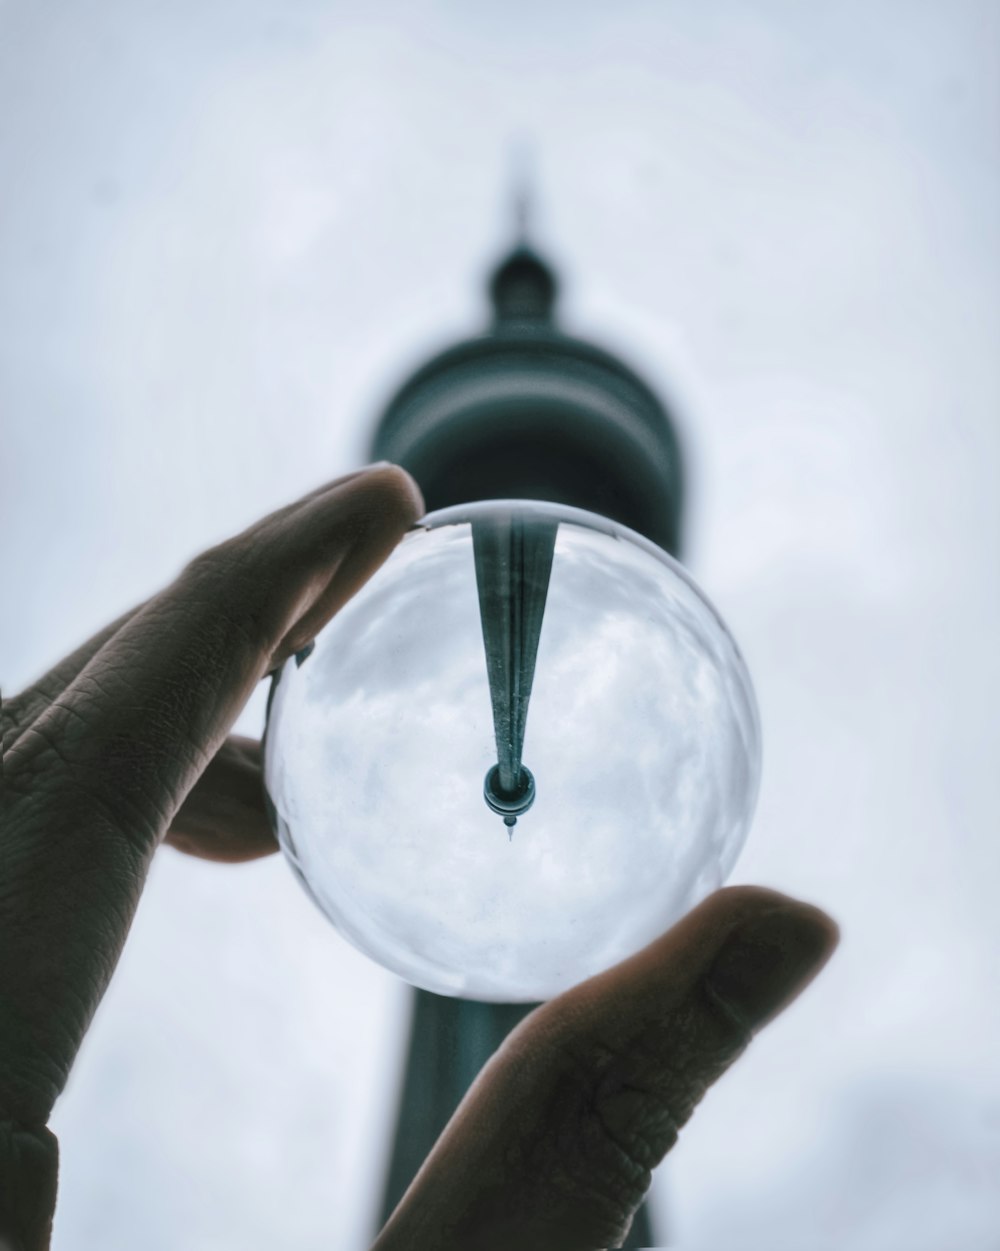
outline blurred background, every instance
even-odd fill
[[[688,1248],[1000,1248],[1000,791],[996,707],[1000,697],[1000,352],[1000,6],[993,0],[605,4],[181,0],[8,3],[0,6],[0,551],[4,583],[0,669],[5,691],[19,688],[93,630],[163,584],[197,551],[362,459],[374,419],[395,386],[425,354],[485,324],[484,276],[511,240],[512,153],[530,147],[537,191],[535,237],[564,280],[563,324],[618,351],[674,406],[692,473],[685,560],[740,640],[761,700],[766,762],[758,818],[732,880],[765,883],[822,904],[842,923],[843,947],[823,977],[712,1091],[657,1177],[653,1202],[672,1243]],[[54,1118],[63,1149],[56,1251],[366,1247],[376,1217],[400,1079],[409,999],[403,986],[339,940],[277,857],[233,870],[164,852],[158,857],[124,957]],[[263,691],[240,724],[260,731]]]

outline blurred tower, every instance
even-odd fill
[[[598,347],[562,333],[554,318],[558,284],[552,270],[527,243],[522,201],[518,242],[491,278],[492,323],[486,332],[440,353],[416,371],[391,399],[374,433],[371,459],[387,459],[408,468],[421,486],[429,511],[460,503],[493,498],[541,499],[583,508],[625,524],[676,556],[680,549],[683,477],[680,447],[668,413],[650,389],[618,359]],[[387,1219],[483,1064],[533,1005],[482,1003],[415,991],[408,1059],[381,1216]],[[653,1240],[645,1206],[637,1215],[626,1248],[648,1246]]]

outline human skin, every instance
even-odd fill
[[[210,859],[239,863],[276,850],[262,799],[260,745],[228,733],[257,683],[307,643],[372,574],[424,509],[417,485],[399,468],[381,464],[329,484],[196,558],[169,587],[91,639],[27,690],[3,701],[3,822],[0,846],[0,1251],[43,1251],[51,1241],[59,1150],[47,1122],[124,945],[152,857],[161,843]],[[591,1251],[620,1243],[660,1161],[705,1090],[818,971],[836,944],[836,926],[820,910],[759,887],[720,890],[644,951],[539,1008],[519,1026],[484,1069],[373,1247],[375,1251]]]

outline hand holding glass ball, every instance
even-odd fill
[[[645,917],[659,928],[728,865],[746,821],[722,785],[750,764],[736,796],[752,792],[754,717],[731,643],[688,582],[650,569],[663,558],[590,518],[539,512],[428,519],[382,564],[418,513],[419,495],[404,474],[385,466],[332,483],[197,558],[175,582],[77,648],[38,682],[3,702],[5,806],[4,946],[0,958],[0,996],[17,1028],[0,1036],[0,1243],[46,1251],[55,1203],[58,1149],[46,1122],[117,961],[157,846],[165,841],[193,855],[232,863],[275,850],[262,801],[259,744],[227,734],[258,680],[284,665],[272,712],[270,784],[303,845],[308,880],[334,900],[338,925],[355,918],[395,960],[411,927],[416,974],[476,978],[536,990],[513,918],[538,942],[546,979],[563,975],[551,952],[579,961],[588,941],[565,941],[564,929],[608,916],[607,897],[627,880],[603,842],[616,807],[643,818],[668,794],[658,777],[665,759],[681,789],[707,777],[713,787],[710,853],[661,855],[681,834],[666,820],[651,843],[623,824],[625,857],[653,856],[661,888],[679,865],[681,889]],[[484,1070],[375,1243],[378,1251],[434,1246],[602,1247],[620,1242],[643,1195],[630,1159],[659,1160],[701,1093],[821,967],[836,933],[821,912],[768,891],[746,887],[717,893],[636,955],[531,1013]],[[653,732],[628,735],[595,773],[578,774],[596,709],[616,682],[633,705],[601,726],[619,736],[656,708],[661,732],[681,712],[655,688],[665,674],[645,663],[647,682],[635,683],[636,650],[674,619],[679,649],[672,668],[691,679],[673,698],[710,708],[723,696],[739,710],[706,723],[726,727],[724,752],[687,740],[664,756]],[[495,767],[515,779],[521,732],[538,794],[511,826],[485,802],[483,775]],[[498,585],[477,576],[497,561],[529,586],[528,601],[482,627],[478,615]],[[526,719],[527,671],[550,537],[552,558]],[[595,1132],[621,1118],[621,1084],[646,1110],[612,1138]],[[482,916],[497,953],[483,968],[468,964],[491,950],[462,927]],[[434,909],[445,895],[445,943],[425,943]],[[598,593],[588,632],[567,608]],[[339,861],[358,896],[352,904],[328,875]],[[486,654],[521,666],[484,675]],[[639,762],[622,790],[616,772],[632,753]],[[573,687],[603,654],[586,693]],[[524,805],[520,798],[498,777],[501,800]],[[602,960],[615,945],[605,921]],[[606,660],[615,639],[631,644]],[[370,892],[388,872],[389,891]]]
[[[281,844],[316,902],[351,943],[418,986],[445,994],[502,1001],[546,999],[643,948],[725,879],[746,836],[757,788],[760,750],[756,707],[746,668],[717,613],[676,563],[642,537],[594,514],[533,502],[487,502],[434,513],[407,535],[387,563],[320,634],[311,653],[288,661],[275,680],[266,747],[266,781]]]

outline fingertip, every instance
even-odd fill
[[[269,668],[274,668],[310,642],[324,625],[352,598],[387,559],[408,530],[424,512],[424,502],[419,487],[409,473],[398,465],[385,462],[372,465],[310,500],[307,509],[296,514],[294,544],[299,556],[298,572],[319,573],[322,582],[270,655]]]
[[[407,529],[425,513],[425,505],[421,490],[413,477],[402,467],[390,462],[379,462],[368,467],[350,482],[350,489],[362,494],[374,504],[378,511],[380,518],[402,530]]]
[[[629,1024],[656,1016],[687,993],[703,977],[718,954],[742,934],[765,928],[773,917],[781,929],[781,918],[788,918],[788,928],[803,930],[803,958],[809,949],[814,972],[818,972],[837,946],[839,931],[835,922],[821,909],[769,888],[739,885],[722,888],[712,893],[641,951],[551,1001],[553,1015],[605,1019],[611,1029],[628,1032]]]
[[[731,914],[739,924],[755,917],[774,912],[788,913],[801,919],[803,925],[810,925],[825,936],[825,940],[833,950],[839,940],[840,930],[836,921],[826,912],[818,906],[790,895],[765,887],[736,885],[722,888],[706,899],[701,907],[712,906]]]
[[[823,938],[823,945],[827,958],[836,948],[840,941],[841,931],[839,924],[830,914],[818,906],[799,900],[793,900],[794,909],[804,922],[808,921]]]
[[[703,985],[711,1001],[755,1032],[785,1008],[816,976],[830,958],[839,938],[839,929],[834,921],[818,907],[789,899],[783,906],[763,909],[735,926],[715,956],[705,976]]]

